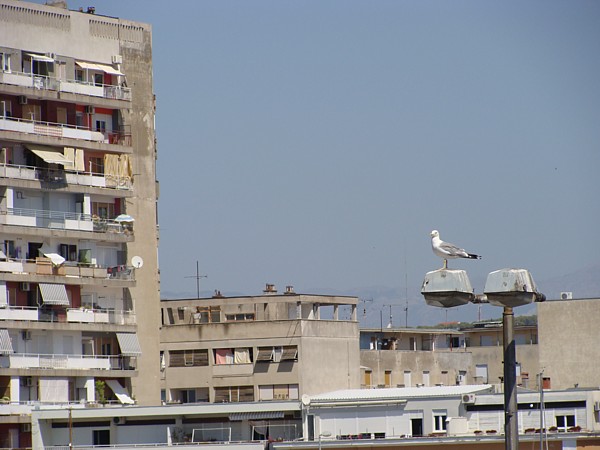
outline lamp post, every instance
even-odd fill
[[[504,269],[492,272],[488,275],[483,295],[475,296],[466,272],[462,270],[451,270],[444,268],[426,274],[421,291],[428,305],[447,308],[465,304],[469,302],[490,303],[504,308],[503,316],[504,396],[505,430],[505,450],[518,450],[518,423],[516,377],[516,355],[514,335],[514,320],[513,307],[524,305],[536,301],[545,301],[545,296],[537,291],[534,281],[529,272],[524,269]]]

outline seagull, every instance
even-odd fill
[[[444,260],[444,264],[443,269],[447,269],[447,260],[456,258],[481,259],[481,256],[475,254],[471,254],[467,252],[463,249],[458,247],[453,244],[446,242],[442,241],[439,236],[439,232],[436,230],[431,231],[431,239],[432,249],[435,254],[440,257]]]

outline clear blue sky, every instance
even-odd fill
[[[196,295],[195,264],[199,259],[203,292],[258,294],[267,282],[316,293],[322,288],[346,291],[365,286],[405,287],[418,292],[425,273],[442,266],[430,249],[430,230],[439,229],[442,238],[484,256],[481,261],[452,261],[449,267],[466,269],[473,280],[503,267],[527,267],[538,282],[598,264],[600,245],[596,234],[600,220],[600,1],[325,1],[138,1],[104,0],[96,3],[96,13],[149,23],[153,26],[154,86],[157,97],[158,168],[160,185],[160,260],[163,296]],[[70,9],[91,4],[69,1]]]

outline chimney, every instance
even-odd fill
[[[288,295],[292,295],[295,294],[293,287],[294,286],[289,285],[287,286],[286,286],[284,294]]]
[[[277,292],[277,291],[274,284],[269,284],[267,283],[265,288],[263,291],[264,294],[276,294]]]

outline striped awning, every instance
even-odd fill
[[[12,346],[12,342],[7,329],[0,329],[0,354],[9,354],[14,353],[14,350]]]
[[[232,421],[257,420],[280,419],[284,418],[284,411],[266,411],[264,412],[249,412],[233,413],[229,415],[229,420]]]
[[[123,356],[140,356],[142,353],[140,344],[136,333],[117,333],[117,339]]]
[[[49,305],[54,305],[69,306],[70,304],[66,290],[65,285],[61,284],[54,284],[40,283],[39,286],[42,298],[44,304]]]

